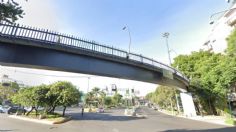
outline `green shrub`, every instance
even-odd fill
[[[236,125],[236,121],[232,118],[226,118],[225,123],[231,125]]]

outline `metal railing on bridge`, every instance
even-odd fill
[[[183,78],[187,81],[189,81],[190,80],[181,73],[175,69],[171,67],[160,62],[154,60],[150,58],[144,57],[144,56],[132,53],[127,53],[129,52],[120,49],[109,46],[98,44],[97,42],[83,39],[72,35],[68,35],[56,32],[46,29],[42,29],[26,26],[25,26],[18,24],[13,24],[0,22],[0,35],[3,36],[7,36],[15,38],[19,38],[29,40],[43,42],[49,44],[56,44],[65,46],[69,47],[78,48],[82,50],[85,50],[98,53],[101,53],[105,55],[110,55],[115,57],[119,57],[127,59],[127,57],[129,61],[134,61],[139,63],[143,65],[148,65],[157,68],[161,68],[169,71]]]

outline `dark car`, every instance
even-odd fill
[[[26,110],[20,107],[12,106],[14,107],[9,107],[7,110],[7,114],[13,114],[17,112],[24,113],[26,112]]]

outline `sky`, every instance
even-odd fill
[[[42,2],[42,0],[31,0],[27,1],[18,0],[25,11],[25,17],[17,22],[35,27],[44,28],[77,36],[98,42],[102,44],[110,45],[121,49],[128,50],[129,40],[129,35],[127,30],[122,30],[123,26],[128,26],[131,34],[131,46],[130,51],[136,53],[149,57],[164,63],[168,64],[168,57],[165,39],[161,36],[165,32],[171,33],[168,40],[170,49],[172,49],[171,56],[172,60],[176,56],[182,54],[189,54],[193,51],[196,51],[203,48],[203,44],[207,41],[209,35],[213,27],[209,23],[210,17],[213,13],[228,9],[231,5],[223,0],[171,0],[46,0]],[[41,83],[50,83],[62,79],[70,81],[79,87],[82,91],[87,91],[87,75],[70,73],[41,70],[19,68],[3,67],[2,65],[1,70],[2,74],[8,74],[12,78],[23,81],[29,85],[37,85]],[[92,77],[90,80],[90,89],[95,86],[101,87],[105,87],[114,83],[119,84],[119,87],[125,87],[134,88],[140,90],[141,95],[145,95],[146,93],[154,90],[158,85],[127,80],[101,77]],[[77,78],[45,76],[45,74],[46,75],[71,76],[82,76]],[[26,73],[22,73],[26,71],[32,73],[43,73],[44,76]],[[216,46],[216,51],[220,50],[222,46]]]

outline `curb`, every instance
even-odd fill
[[[64,119],[60,121],[54,121],[53,124],[59,124],[64,123],[71,120],[72,117],[70,115],[69,117]]]
[[[21,120],[26,121],[30,121],[31,122],[45,124],[49,125],[58,124],[64,123],[70,120],[71,120],[71,116],[60,121],[51,121],[43,119],[33,119],[25,117],[18,116],[14,115],[12,115],[8,116],[8,117]]]

